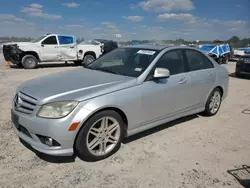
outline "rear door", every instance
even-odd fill
[[[191,79],[191,85],[190,85],[193,91],[193,96],[189,99],[195,104],[201,106],[203,106],[206,101],[209,94],[209,93],[214,86],[216,78],[216,72],[213,64],[205,55],[200,52],[196,50],[189,49],[185,49],[184,52],[186,60],[188,65],[189,71],[189,75]]]
[[[43,61],[58,61],[60,58],[60,51],[56,35],[50,35],[42,41],[41,42],[40,55],[40,59]]]
[[[77,58],[77,46],[75,37],[71,36],[63,35],[58,35],[59,46],[60,52],[60,60],[76,60]]]

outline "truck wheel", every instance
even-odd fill
[[[91,55],[86,55],[84,58],[83,63],[85,66],[88,65],[95,60],[95,57]]]
[[[218,60],[218,64],[221,65],[223,62],[223,58],[221,56]]]
[[[226,58],[223,58],[223,62],[224,64],[228,64],[228,60],[229,62],[228,57],[224,57]]]
[[[22,59],[21,64],[22,62],[23,67],[26,69],[33,69],[37,67],[38,63],[38,61],[36,57],[32,55],[25,55]]]
[[[82,62],[84,61],[79,60],[77,61],[73,61],[75,65],[79,65],[78,66],[82,65]]]

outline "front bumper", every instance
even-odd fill
[[[238,63],[236,64],[236,68],[235,72],[236,72],[240,74],[245,74],[250,75],[250,63]]]
[[[35,150],[42,153],[49,155],[58,156],[72,156],[74,153],[74,144],[76,136],[81,126],[80,126],[74,131],[68,131],[70,125],[74,122],[81,122],[80,125],[82,125],[84,121],[87,117],[90,112],[79,105],[77,108],[66,117],[61,119],[48,119],[36,117],[35,115],[28,115],[12,110],[12,116],[13,116],[18,117],[14,122],[13,117],[12,118],[12,122],[13,128],[15,132],[20,139],[24,141],[28,144]],[[56,146],[49,146],[43,143],[40,138],[41,135],[47,137],[54,139],[54,140],[60,144]]]
[[[19,64],[21,61],[21,56],[23,52],[23,51],[19,49],[17,45],[4,45],[3,48],[3,54],[6,61],[9,61],[14,64]]]

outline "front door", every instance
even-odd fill
[[[50,35],[50,36],[44,39],[41,43],[40,53],[40,57],[41,61],[59,61],[60,57],[60,50],[57,39],[56,35]]]
[[[146,81],[141,85],[142,89],[142,108],[146,113],[144,114],[146,122],[156,121],[159,119],[178,114],[192,105],[192,104],[189,100],[191,94],[192,96],[192,88],[190,88],[190,79],[186,69],[185,62],[183,58],[182,51],[180,50],[173,50],[167,52],[160,58],[155,67],[166,68],[170,71],[170,77],[166,79]],[[151,70],[152,74],[153,74],[154,70]]]

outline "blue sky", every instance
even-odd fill
[[[144,0],[125,0],[121,1],[113,0],[67,0],[63,1],[59,0],[9,0],[1,2],[0,11],[0,36],[29,36],[34,37],[46,33],[58,33],[71,34],[88,39],[97,38],[105,38],[114,39],[116,34],[122,34],[122,40],[141,39],[153,39],[157,40],[182,38],[188,40],[198,40],[227,39],[234,35],[241,37],[250,37],[250,0]]]

